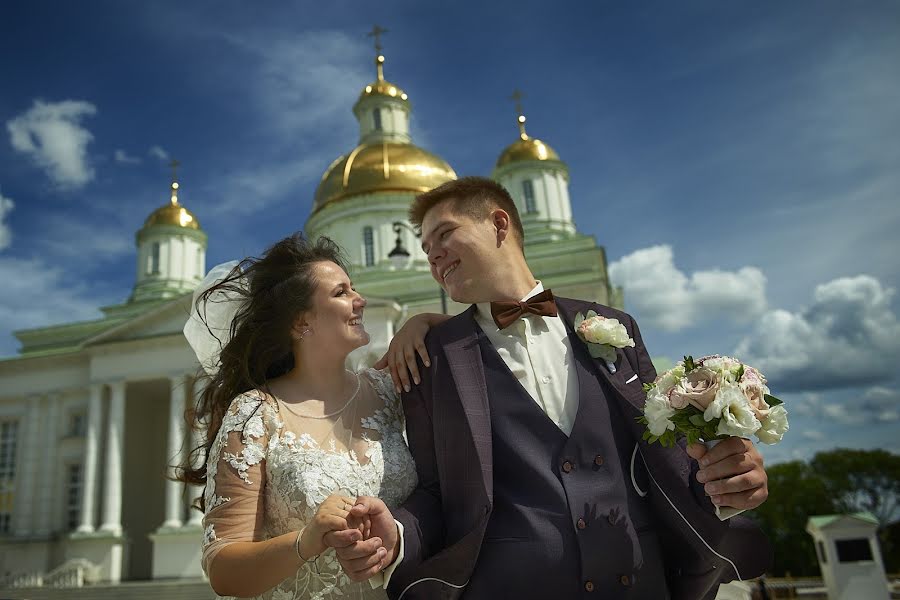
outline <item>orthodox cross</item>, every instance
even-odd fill
[[[375,25],[372,30],[372,31],[367,34],[367,37],[374,37],[376,53],[380,55],[382,50],[381,41],[381,35],[389,31],[377,25]]]

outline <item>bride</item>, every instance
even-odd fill
[[[372,560],[373,579],[359,583],[349,580],[322,538],[329,532],[357,528],[346,533],[358,541],[368,537],[368,523],[347,518],[358,495],[378,496],[392,509],[404,501],[417,484],[415,466],[404,439],[402,410],[390,376],[373,368],[356,373],[344,370],[348,353],[370,342],[362,320],[367,301],[353,289],[336,244],[325,237],[310,243],[297,233],[276,243],[259,259],[244,259],[211,284],[201,285],[185,333],[211,377],[190,416],[193,427],[205,430],[205,443],[191,452],[190,462],[181,467],[180,480],[206,487],[198,506],[205,511],[202,564],[214,591],[221,596],[252,597],[275,600],[343,598],[382,599],[387,597],[379,582],[387,561],[382,547]],[[421,315],[412,329],[422,331],[443,316]]]

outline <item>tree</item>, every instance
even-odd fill
[[[798,461],[777,464],[767,468],[769,480],[769,499],[752,513],[775,546],[775,561],[772,572],[780,576],[788,572],[796,576],[817,575],[819,570],[812,540],[805,529],[810,516],[868,511],[875,515],[881,525],[879,534],[883,554],[892,561],[896,551],[894,536],[889,535],[889,524],[896,523],[890,530],[895,532],[900,500],[900,456],[881,450],[864,450],[837,449],[829,451],[817,453],[809,463]]]
[[[883,450],[864,450],[836,449],[831,451],[818,453],[812,460],[810,466],[826,485],[828,492],[836,502],[837,512],[846,513],[868,511],[877,518],[882,529],[897,520],[900,509],[900,457]]]

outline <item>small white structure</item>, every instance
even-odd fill
[[[816,516],[809,519],[806,530],[813,537],[822,575],[827,589],[829,600],[888,600],[890,596],[883,563],[876,535],[878,521],[871,513],[862,512],[853,514]]]

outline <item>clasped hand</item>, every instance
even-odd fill
[[[303,531],[300,548],[305,550],[303,557],[318,555],[329,547],[335,548],[338,559],[344,571],[353,581],[365,581],[391,564],[396,558],[399,545],[399,537],[396,523],[383,501],[377,498],[364,496],[354,499],[339,495],[331,495],[321,504],[313,520]]]

